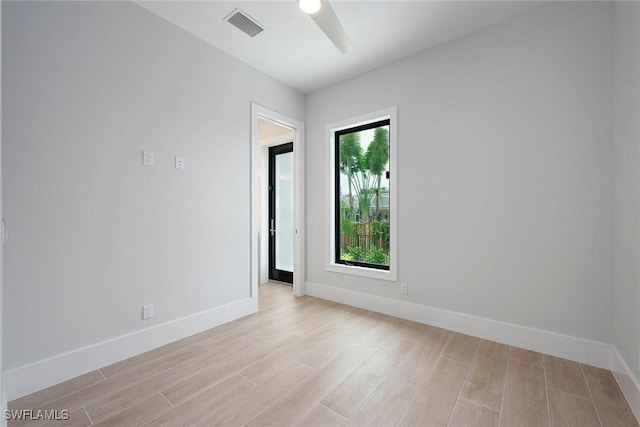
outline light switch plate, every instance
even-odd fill
[[[154,162],[154,157],[153,152],[143,151],[143,165],[148,166],[153,166]]]

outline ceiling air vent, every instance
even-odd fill
[[[228,15],[224,19],[251,37],[255,36],[264,30],[262,26],[258,24],[256,20],[255,20],[249,16],[244,12],[237,8]]]

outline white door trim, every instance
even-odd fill
[[[257,302],[259,275],[259,233],[258,220],[259,215],[258,208],[259,204],[258,197],[258,152],[259,148],[258,141],[258,119],[261,118],[269,120],[293,129],[294,133],[294,213],[295,223],[294,256],[293,294],[297,296],[304,296],[304,256],[305,238],[304,221],[305,217],[304,210],[304,123],[253,102],[251,106],[251,197],[251,220],[250,229],[251,243],[250,270],[251,284],[250,297]]]

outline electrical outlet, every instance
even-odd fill
[[[175,169],[183,169],[185,168],[184,159],[185,158],[176,156],[175,159]]]
[[[408,293],[408,287],[407,283],[401,283],[400,286],[400,293],[403,295],[407,295]]]
[[[142,305],[142,319],[144,320],[149,319],[153,317],[153,304]]]

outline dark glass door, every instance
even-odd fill
[[[269,279],[293,284],[294,244],[294,225],[293,204],[294,200],[293,185],[293,143],[269,147]]]

